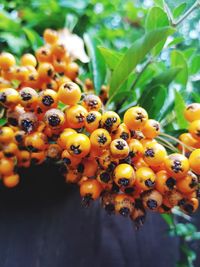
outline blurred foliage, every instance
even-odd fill
[[[34,52],[43,43],[42,34],[45,28],[59,29],[66,27],[84,39],[87,51],[91,59],[89,63],[82,65],[80,78],[92,77],[96,93],[100,92],[101,84],[110,84],[110,98],[106,106],[107,109],[116,109],[121,116],[127,108],[138,103],[146,108],[152,118],[160,120],[163,128],[168,132],[176,136],[182,132],[186,131],[187,123],[182,115],[185,103],[200,102],[200,48],[199,44],[200,36],[200,12],[194,8],[189,16],[183,17],[197,2],[193,0],[165,0],[140,0],[114,0],[110,1],[104,0],[28,0],[17,0],[13,1],[1,0],[0,7],[0,50],[7,50],[19,56],[26,51]],[[185,256],[185,262],[181,262],[176,266],[193,266],[196,256],[194,251],[188,246],[188,242],[200,238],[200,234],[192,223],[175,223],[173,216],[163,215],[164,219],[169,226],[171,236],[179,236],[182,240],[180,249]]]

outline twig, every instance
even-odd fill
[[[188,9],[183,15],[184,16],[181,16],[176,22],[175,20],[175,25],[172,26],[178,26],[181,22],[182,24],[182,21],[186,19],[194,10],[200,7],[200,0],[198,0],[191,6],[192,7]]]
[[[165,133],[160,133],[160,135],[170,139],[176,142],[177,143],[181,144],[181,146],[183,146],[189,150],[190,151],[192,151],[196,149],[194,148],[183,143],[183,142],[176,138],[172,136]]]
[[[172,14],[167,4],[165,2],[164,4],[164,8],[167,14],[171,24],[174,27],[176,27],[184,21],[193,11],[199,7],[200,7],[200,0],[197,0],[181,17],[179,19],[175,20],[174,19]]]

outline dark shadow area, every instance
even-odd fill
[[[130,220],[117,216],[108,216],[98,203],[95,203],[88,209],[81,208],[79,192],[77,187],[73,185],[66,185],[65,181],[58,171],[57,167],[50,164],[34,167],[28,170],[20,170],[22,178],[20,185],[13,189],[7,189],[1,185],[0,190],[0,267],[77,267],[81,266],[86,267],[90,266],[101,267],[173,267],[179,258],[179,239],[175,238],[170,238],[167,234],[167,226],[160,216],[156,214],[149,214],[146,222],[143,228],[138,231],[135,230]]]

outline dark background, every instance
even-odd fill
[[[179,244],[180,240],[177,238],[172,238],[167,235],[167,226],[161,217],[155,214],[148,214],[145,225],[138,231],[135,230],[130,220],[117,216],[109,216],[100,207],[99,203],[95,203],[88,209],[81,208],[79,192],[77,187],[72,185],[66,185],[55,166],[44,165],[35,167],[31,169],[22,171],[22,180],[20,186],[14,189],[7,189],[1,186],[0,193],[0,267],[77,267],[81,266],[86,267],[94,266],[97,267],[120,267],[124,266],[129,267],[173,267],[180,258]],[[198,258],[194,265],[200,267],[200,249],[197,242],[191,245],[197,251]],[[200,213],[194,217],[194,223],[200,227]]]

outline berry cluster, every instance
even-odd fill
[[[100,97],[90,93],[82,93],[77,81],[78,66],[69,56],[64,45],[59,42],[58,32],[48,29],[44,33],[45,45],[36,51],[35,56],[31,54],[26,54],[21,57],[19,66],[17,66],[14,56],[5,52],[0,55],[0,103],[5,109],[6,125],[0,128],[0,175],[5,186],[14,187],[19,183],[20,178],[16,171],[20,167],[28,168],[32,164],[40,164],[48,159],[61,165],[66,182],[79,184],[83,205],[88,206],[92,200],[101,199],[102,205],[108,213],[117,213],[130,218],[139,226],[144,222],[146,210],[157,211],[161,213],[169,213],[174,206],[179,206],[183,212],[190,214],[198,208],[198,192],[200,169],[200,130],[200,104],[193,104],[188,106],[185,112],[185,116],[191,123],[189,132],[180,136],[181,147],[189,148],[192,154],[180,153],[168,154],[165,146],[159,143],[160,127],[159,122],[149,118],[147,112],[139,106],[132,107],[125,112],[123,122],[115,111],[104,111],[103,102],[108,98],[108,87],[102,87],[102,93]],[[86,79],[85,86],[88,90],[93,88],[91,81]]]

